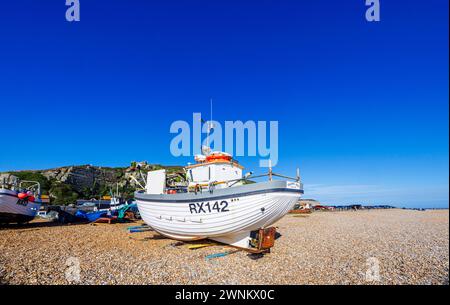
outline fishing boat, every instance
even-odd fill
[[[186,166],[184,170],[186,179],[184,186],[167,184],[166,170],[151,171],[147,173],[145,185],[140,185],[145,190],[134,193],[141,217],[144,221],[157,232],[171,239],[186,241],[209,239],[252,251],[259,252],[267,252],[274,244],[276,230],[271,226],[291,210],[303,194],[303,189],[298,170],[296,177],[289,177],[273,173],[270,166],[267,174],[255,176],[251,173],[243,175],[243,167],[229,154],[222,152],[210,152],[206,149],[203,154],[195,157],[196,163]],[[252,183],[254,179],[268,177],[267,181]]]
[[[99,199],[81,200],[77,200],[76,204],[78,209],[87,213],[91,212],[95,212],[99,211],[108,212],[108,211],[115,215],[123,208],[124,208],[129,204],[120,197],[120,193],[118,191],[118,185],[115,193],[113,193],[111,189],[111,195],[109,200]]]
[[[33,220],[39,210],[41,204],[40,191],[40,186],[39,182],[33,181],[20,181],[19,183],[15,182],[14,184],[10,185],[3,181],[2,185],[0,188],[0,223],[4,224],[7,223],[17,223],[21,224]]]
[[[110,202],[110,206],[108,210],[110,211],[111,215],[116,216],[118,216],[122,210],[126,210],[129,205],[129,203],[128,202],[123,200],[117,192],[117,195],[113,195]]]
[[[111,187],[110,192],[110,200],[109,205],[105,208],[101,208],[99,205],[98,209],[101,210],[111,211],[114,215],[118,214],[118,211],[128,205],[128,203],[121,198],[121,194],[119,192],[119,186],[117,182],[115,191],[114,193]]]

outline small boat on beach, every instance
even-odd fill
[[[142,219],[157,232],[165,236],[176,240],[189,241],[209,239],[252,251],[261,252],[268,251],[274,244],[276,230],[271,226],[291,210],[303,194],[303,190],[298,171],[297,176],[293,178],[276,174],[269,167],[269,173],[255,177],[250,173],[243,176],[242,172],[243,167],[227,153],[221,152],[213,152],[195,156],[196,163],[185,167],[186,180],[183,188],[179,183],[175,186],[168,185],[166,181],[166,170],[148,171],[145,191],[136,192],[135,197]],[[252,183],[247,179],[255,179],[268,176],[268,181]],[[273,180],[274,176],[285,180]]]
[[[28,222],[34,219],[41,205],[40,190],[40,186],[39,182],[33,181],[17,181],[13,184],[8,184],[4,180],[0,188],[0,224],[13,223],[18,223],[20,224]]]
[[[113,193],[111,189],[110,193],[111,195],[109,199],[105,200],[104,198],[85,200],[81,199],[77,201],[76,205],[79,210],[86,212],[95,212],[99,211],[110,212],[114,215],[118,214],[119,210],[125,208],[129,203],[122,199],[118,190],[118,186],[117,184],[115,193]]]

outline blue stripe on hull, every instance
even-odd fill
[[[179,199],[175,200],[170,198],[171,195],[162,195],[168,198],[147,198],[150,196],[145,194],[139,193],[135,193],[135,198],[142,201],[149,202],[156,202],[179,203],[185,203],[203,201],[214,200],[218,200],[232,198],[238,198],[244,196],[254,195],[266,193],[280,192],[284,192],[302,194],[304,193],[303,190],[296,189],[278,188],[273,189],[257,190],[258,191],[241,192],[236,194],[222,195],[215,196],[213,192],[209,197],[208,195],[197,198],[187,199]],[[205,195],[208,191],[204,193],[198,193],[204,195]]]

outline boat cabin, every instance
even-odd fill
[[[200,184],[201,185],[206,185],[206,187],[209,183],[216,182],[216,188],[222,188],[227,187],[227,181],[238,180],[243,178],[242,173],[243,167],[237,163],[237,161],[233,160],[230,154],[219,152],[213,152],[206,156],[196,156],[197,164],[190,165],[185,168],[190,187]],[[232,181],[237,185],[241,185],[241,181]]]

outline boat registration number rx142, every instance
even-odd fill
[[[189,204],[190,213],[192,214],[209,213],[214,213],[229,212],[228,205],[228,201],[224,200],[220,201],[210,202],[205,202],[193,203]]]

